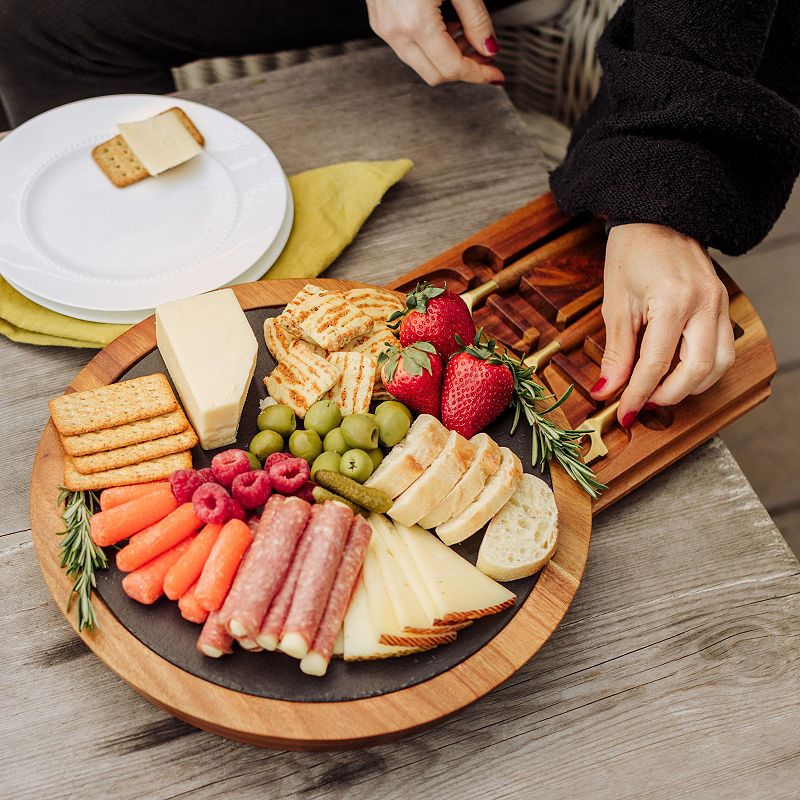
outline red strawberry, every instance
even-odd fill
[[[445,427],[469,438],[482,430],[503,412],[512,400],[514,389],[514,377],[508,365],[494,350],[494,341],[487,346],[479,345],[476,339],[476,344],[468,346],[464,351],[451,357],[446,369],[442,394],[441,419]]]
[[[446,361],[460,346],[456,339],[457,334],[463,342],[473,342],[476,330],[469,309],[460,296],[444,288],[436,287],[423,282],[407,295],[407,308],[392,315],[389,319],[390,327],[396,328],[399,324],[399,338],[403,346],[422,341],[432,343],[437,353]]]
[[[390,347],[380,356],[382,367],[382,381],[387,390],[396,398],[417,412],[430,414],[438,418],[440,411],[443,369],[442,360],[436,353],[433,345],[427,342],[417,342],[403,349]]]

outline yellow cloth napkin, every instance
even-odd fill
[[[413,165],[409,159],[391,161],[342,163],[300,173],[289,178],[295,205],[295,215],[292,231],[282,254],[264,278],[311,278],[323,272],[355,237],[387,190],[406,175]],[[117,325],[82,321],[48,310],[29,300],[0,278],[0,333],[12,340],[31,344],[97,348],[103,347],[127,329],[129,325]]]

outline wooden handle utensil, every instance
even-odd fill
[[[582,344],[586,337],[603,327],[603,320],[600,306],[597,306],[586,315],[560,333],[557,337],[543,347],[526,357],[523,362],[526,367],[533,367],[538,373],[551,360],[553,356],[561,352],[567,352]]]

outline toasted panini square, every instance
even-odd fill
[[[316,295],[309,298],[295,311],[295,318],[302,329],[302,338],[312,342],[330,351],[340,350],[349,342],[365,335],[372,330],[373,320],[348,301],[344,299],[340,293],[327,293],[323,295]]]
[[[339,376],[327,396],[338,404],[343,414],[365,413],[369,411],[377,362],[377,357],[364,353],[336,351],[329,354],[328,362],[334,365],[339,371]]]
[[[296,314],[297,310],[305,301],[314,296],[327,294],[328,292],[313,284],[306,284],[294,297],[286,306],[278,319],[288,332],[298,338],[301,334],[300,322]]]
[[[392,346],[397,344],[397,340],[391,330],[387,326],[375,321],[373,330],[365,336],[350,342],[346,345],[344,349],[349,352],[354,352],[366,354],[372,356],[376,359],[375,381],[380,382],[380,366],[377,360],[379,356],[388,346]]]
[[[280,317],[267,317],[264,321],[264,337],[267,348],[277,363],[285,359],[293,345],[298,341],[298,336],[289,331]]]
[[[402,311],[406,306],[402,296],[392,290],[372,287],[350,289],[342,293],[344,297],[377,322],[385,323],[390,315],[398,311]]]
[[[298,343],[269,375],[264,378],[265,385],[271,397],[280,403],[288,405],[294,410],[298,417],[304,417],[310,406],[331,389],[339,375],[338,369],[324,358],[311,350],[306,343]]]

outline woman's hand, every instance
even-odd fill
[[[412,68],[431,86],[450,81],[463,81],[477,83],[503,83],[503,73],[488,62],[499,51],[489,14],[482,0],[451,0],[460,21],[464,36],[454,36],[459,26],[446,26],[440,8],[444,0],[367,0],[370,24],[375,33],[390,45],[400,59]]]
[[[602,315],[606,326],[606,343],[600,378],[591,394],[598,400],[606,400],[628,382],[620,400],[618,419],[623,426],[629,427],[646,403],[662,406],[674,405],[690,394],[698,394],[709,388],[732,366],[735,357],[732,325],[729,319],[727,291],[717,276],[707,252],[697,241],[660,225],[642,223],[616,226],[610,231],[606,253]],[[679,347],[679,363],[670,371],[674,356]],[[636,361],[637,340],[643,329],[640,352]]]

